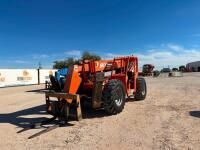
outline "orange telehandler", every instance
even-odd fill
[[[59,123],[52,127],[50,127],[28,138],[32,138],[55,128],[62,125],[66,125],[68,120],[71,118],[78,120],[82,119],[81,104],[82,99],[87,99],[91,104],[92,108],[103,108],[107,113],[112,115],[119,113],[123,110],[125,103],[127,97],[133,97],[137,100],[144,100],[146,96],[147,92],[146,83],[144,78],[138,77],[138,58],[134,56],[128,56],[126,57],[118,57],[111,60],[101,60],[97,61],[91,60],[83,60],[80,64],[74,65],[68,68],[68,72],[66,75],[66,81],[63,88],[61,88],[60,84],[51,78],[52,88],[45,92],[46,102],[46,109],[49,114],[53,115],[53,118],[42,122],[36,125],[33,125],[29,128],[35,128],[58,118]],[[52,96],[55,100],[51,100]]]

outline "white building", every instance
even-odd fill
[[[186,67],[187,69],[192,71],[197,72],[197,71],[200,72],[200,61],[195,61],[197,62],[192,62],[187,64]]]

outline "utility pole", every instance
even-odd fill
[[[40,83],[40,69],[42,69],[42,66],[40,61],[38,64],[38,70],[37,68],[38,74],[38,86]]]

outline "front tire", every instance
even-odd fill
[[[125,97],[125,89],[123,84],[120,80],[114,79],[112,79],[108,81],[108,82],[105,86],[102,93],[102,98],[104,105],[104,107],[107,113],[113,115],[121,112],[124,108],[126,98]]]

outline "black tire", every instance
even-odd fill
[[[121,112],[124,108],[126,98],[125,97],[125,89],[123,83],[119,80],[115,79],[112,79],[108,81],[108,82],[105,86],[102,93],[102,98],[104,105],[105,111],[109,114],[113,115]]]
[[[139,101],[140,100],[144,100],[146,97],[147,91],[146,82],[144,78],[140,77],[138,77],[137,80],[136,84],[137,88],[136,86],[135,100]]]

